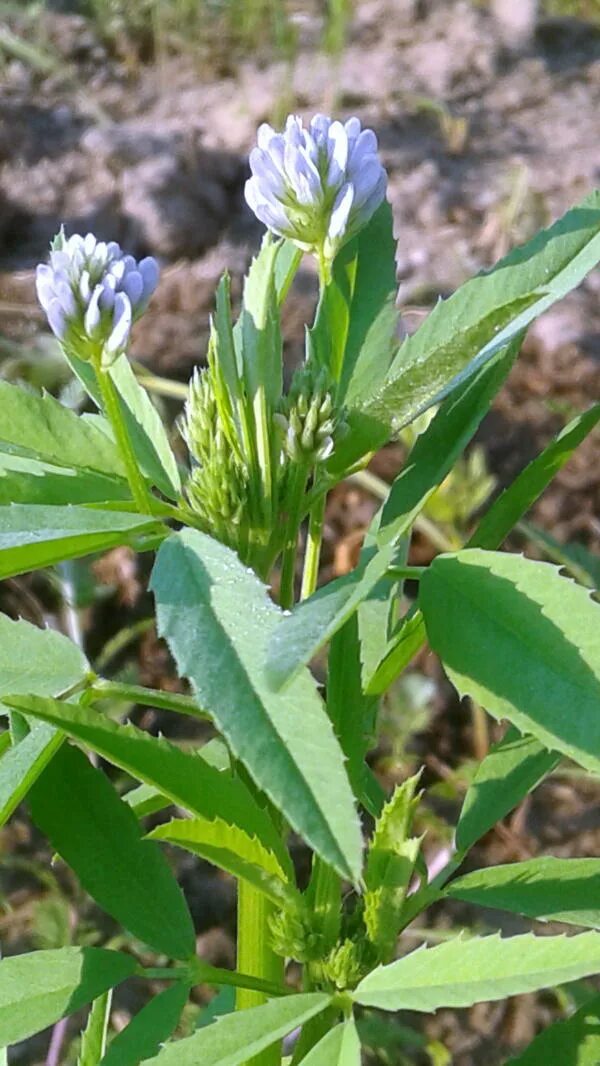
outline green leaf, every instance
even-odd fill
[[[600,719],[597,706],[600,698],[600,605],[591,600],[588,591],[561,576],[551,564],[534,562],[514,555],[470,549],[457,554],[437,557],[422,578],[420,598],[431,646],[440,656],[447,672],[461,695],[469,694],[495,717],[509,719],[521,732],[533,734],[546,747],[563,753],[593,772],[600,773]]]
[[[241,829],[219,818],[210,821],[203,819],[177,819],[158,826],[147,835],[151,839],[165,841],[183,848],[201,857],[238,878],[246,880],[279,904],[287,898],[297,899],[297,892],[289,882],[275,854],[264,847],[256,837],[251,837]]]
[[[107,511],[77,507],[49,507],[35,504],[29,505],[14,504],[0,509],[0,579],[38,569],[66,559],[83,556],[124,544],[135,543],[135,538],[145,534],[158,534],[162,528],[152,516],[113,511]]]
[[[269,677],[274,685],[282,686],[301,665],[308,663],[320,648],[324,646],[375,588],[395,559],[399,543],[430,496],[444,479],[476,430],[491,401],[512,365],[517,352],[515,348],[501,354],[468,382],[464,389],[450,397],[442,406],[425,433],[419,436],[407,463],[393,484],[383,508],[377,539],[379,551],[375,545],[364,547],[358,567],[351,573],[331,582],[297,607],[276,629],[270,648],[268,664]]]
[[[160,849],[154,842],[142,839],[138,822],[130,808],[121,800],[104,774],[92,766],[80,750],[64,745],[28,794],[33,820],[49,839],[54,849],[74,870],[84,888],[98,904],[132,933],[157,951],[177,959],[187,959],[195,953],[195,935],[188,909],[182,894]]]
[[[55,466],[86,470],[110,476],[125,476],[124,468],[107,422],[99,416],[79,415],[64,406],[48,394],[38,395],[0,380],[0,451],[37,459]]]
[[[0,963],[0,1043],[7,1045],[13,1044],[45,1029],[63,1017],[75,1012],[133,974],[137,964],[133,958],[118,952],[95,948],[64,947],[59,949],[41,951],[5,958]]]
[[[302,1061],[305,1066],[361,1066],[361,1054],[359,1038],[354,1020],[351,1018],[332,1029],[308,1054]]]
[[[34,459],[0,452],[0,506],[15,503],[56,505],[98,503],[131,500],[131,492],[125,480],[89,471],[59,467]]]
[[[236,990],[233,986],[223,986],[200,1013],[197,1018],[195,1028],[200,1029],[214,1022],[218,1018],[235,1010]]]
[[[15,621],[0,613],[0,698],[7,694],[35,694],[53,696],[64,693],[86,677],[89,667],[86,657],[79,647],[62,634],[50,629],[41,629],[23,620]]]
[[[397,296],[396,263],[396,245],[393,234],[393,220],[389,204],[384,203],[357,237],[342,248],[333,265],[332,278],[321,297],[314,327],[308,334],[309,355],[319,363],[330,367],[335,380],[340,380],[338,399],[348,406],[351,433],[337,443],[334,453],[327,464],[327,472],[337,479],[359,459],[385,441],[388,433],[379,423],[361,413],[367,401],[383,384],[397,346],[398,313],[395,305]]]
[[[55,729],[44,725],[33,729],[21,742],[9,749],[0,762],[0,826],[4,825],[28,792],[60,747],[64,738]]]
[[[162,1046],[171,1036],[178,1024],[184,1007],[189,997],[189,988],[186,984],[175,983],[152,998],[133,1018],[125,1028],[115,1036],[101,1062],[101,1066],[137,1066],[145,1058],[158,1054]]]
[[[521,1056],[510,1060],[509,1066],[547,1066],[553,1062],[562,1066],[597,1066],[600,1061],[600,995],[587,1002],[569,1019],[555,1023],[543,1031],[526,1049]]]
[[[324,859],[355,883],[359,879],[361,860],[361,835],[342,756],[313,678],[306,669],[285,693],[274,692],[267,682],[263,666],[269,640],[282,615],[256,576],[242,565],[232,551],[205,535],[189,529],[173,535],[160,549],[150,583],[156,597],[159,632],[166,638],[182,676],[189,678],[201,705],[210,713],[232,751],[291,824]]]
[[[520,334],[537,317],[579,284],[600,259],[600,192],[596,191],[547,230],[542,231],[526,244],[513,250],[491,270],[468,281],[449,299],[438,303],[417,332],[403,343],[390,369],[385,382],[363,406],[364,415],[395,432],[430,406],[436,403],[467,374]]]
[[[546,448],[495,501],[465,547],[499,548],[506,537],[572,455],[575,449],[600,420],[600,404],[572,420]],[[366,686],[367,692],[381,695],[402,672],[427,639],[421,610],[415,609],[403,622],[391,639]],[[563,549],[565,555],[554,561],[569,566],[569,546]],[[582,582],[596,588],[595,581],[591,579]],[[576,574],[578,581],[582,577]]]
[[[390,205],[385,201],[357,238],[357,257],[356,278],[350,310],[349,326],[343,359],[340,399],[350,407],[363,403],[383,380],[389,367],[396,341],[399,314],[397,309],[396,244],[393,233],[393,220]]]
[[[126,355],[122,355],[110,368],[109,373],[119,396],[123,415],[136,457],[144,474],[170,499],[178,500],[181,490],[181,483],[177,463],[169,442],[165,427],[147,392],[138,382]],[[65,355],[73,370],[94,402],[101,408],[101,397],[94,370],[90,364],[65,351]]]
[[[122,725],[83,705],[42,699],[11,697],[8,702],[23,713],[55,726],[146,784],[154,787],[169,802],[184,808],[208,823],[228,823],[239,828],[245,836],[261,844],[265,851],[276,853],[281,876],[293,878],[293,870],[288,854],[268,814],[256,802],[241,780],[210,765],[203,756],[203,749],[196,753],[183,751],[163,738],[155,738],[131,724]]]
[[[264,1005],[227,1015],[189,1037],[168,1045],[153,1059],[144,1061],[143,1066],[196,1066],[240,1066],[261,1051],[275,1043],[291,1031],[325,1010],[331,1001],[331,997],[321,993],[309,993],[272,1000]]]
[[[82,1035],[81,1045],[77,1059],[77,1066],[98,1066],[106,1047],[106,1041],[112,1001],[112,989],[109,989],[93,1002],[85,1029]]]
[[[268,402],[273,405],[278,402],[282,389],[282,355],[280,326],[277,296],[275,285],[275,267],[281,245],[268,234],[263,241],[260,251],[253,260],[245,280],[242,307],[239,321],[233,333],[241,355],[247,392],[251,403],[258,392],[263,389]]]
[[[574,859],[562,859],[551,857],[542,857],[534,859],[475,871],[454,881],[446,891],[448,896],[481,906],[504,910],[545,921],[558,921],[600,930],[600,906],[594,906],[600,892],[600,860],[592,858]]]
[[[365,757],[372,744],[375,730],[378,701],[363,694],[361,684],[361,669],[358,633],[358,619],[355,614],[334,636],[329,650],[327,684],[327,709],[346,759],[347,771],[355,796],[375,817],[380,813],[385,799],[383,791],[365,761]]]
[[[443,1007],[467,1007],[479,1002],[488,1002],[557,985],[598,973],[600,969],[600,933],[587,932],[573,937],[521,935],[503,939],[498,935],[465,939],[459,937],[432,948],[420,948],[387,966],[376,969],[361,982],[353,994],[355,1001],[363,1005],[391,1011],[404,1010],[431,1012]]]
[[[287,239],[283,239],[280,244],[280,248],[275,263],[275,285],[278,303],[282,305],[287,295],[304,253],[293,242]]]
[[[402,909],[418,856],[421,842],[418,838],[408,838],[418,800],[414,795],[420,775],[415,775],[396,788],[377,821],[368,853],[365,872],[364,919],[369,938],[377,949],[379,958],[385,960],[393,955],[400,926]]]
[[[422,614],[419,608],[413,607],[402,620],[386,647],[376,667],[366,683],[366,693],[373,695],[381,695],[404,670],[418,652],[426,640],[426,632]]]
[[[544,450],[541,454],[534,459],[508,488],[497,499],[483,518],[469,542],[469,547],[497,548],[572,455],[578,446],[600,421],[600,402],[572,420]]]
[[[171,801],[159,790],[152,785],[142,784],[129,790],[122,795],[122,799],[131,807],[138,819],[141,819],[149,815],[165,809],[171,805]]]
[[[321,292],[314,325],[307,333],[307,346],[306,361],[328,368],[333,381],[339,382],[342,373],[352,305],[355,289],[358,258],[358,240],[354,239],[343,246],[335,259],[330,280]]]
[[[241,362],[236,351],[234,340],[231,315],[230,278],[226,272],[220,280],[216,295],[216,312],[215,319],[212,325],[213,329],[214,347],[218,369],[225,383],[228,395],[232,399],[240,398],[241,392]]]
[[[465,852],[518,804],[560,761],[560,756],[547,750],[533,736],[524,736],[511,726],[501,741],[492,747],[486,757],[480,764],[466,794],[456,831],[456,846],[459,852]]]

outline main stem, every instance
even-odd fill
[[[271,949],[270,942],[270,917],[274,910],[274,905],[265,894],[244,880],[238,879],[238,888],[237,970],[278,986],[284,983],[284,960]],[[281,1066],[281,1046],[277,1043],[246,1062],[245,1066]],[[264,993],[243,988],[238,988],[236,998],[236,1010],[242,1010],[266,1003],[267,997]]]
[[[261,892],[240,878],[238,889],[237,970],[277,984],[282,984],[284,979],[284,960],[271,949],[270,919],[275,909],[274,904]],[[301,599],[308,598],[316,588],[322,539],[325,508],[325,495],[314,504],[310,513],[301,592]],[[290,500],[291,514],[284,548],[281,596],[282,604],[287,608],[293,605],[293,587],[296,541],[291,535],[291,528],[296,520],[295,507],[303,494],[307,471],[298,472],[293,494],[298,498]],[[281,1047],[279,1043],[262,1052],[247,1062],[244,1066],[281,1066]],[[236,999],[237,1010],[259,1005],[265,1002],[264,994],[239,988]],[[323,293],[328,280],[325,260],[321,254],[319,261],[320,288]],[[311,1039],[312,1029],[308,1035],[310,1048],[318,1041]]]
[[[340,879],[338,874],[317,855],[314,855],[309,894],[315,914],[318,919],[327,946],[333,946],[339,934],[341,916],[340,903]],[[310,513],[308,535],[304,563],[301,593],[301,601],[312,595],[317,585],[326,503],[325,493],[314,505]],[[299,1063],[321,1039],[337,1020],[337,1014],[332,1018],[331,1011],[327,1014],[312,1020],[305,1024],[293,1058],[293,1064]]]
[[[238,881],[237,924],[237,960],[236,967],[238,971],[278,986],[283,986],[285,977],[285,960],[272,950],[270,920],[275,910],[275,905],[264,893],[240,877]],[[278,1042],[246,1062],[243,1066],[281,1066],[281,1044]],[[265,993],[245,988],[238,988],[236,995],[236,1010],[242,1010],[266,1003],[268,997]],[[252,783],[246,780],[247,786],[253,789]],[[266,575],[259,575],[266,580]]]
[[[128,482],[137,508],[142,513],[153,514],[152,501],[135,456],[124,420],[118,394],[108,370],[103,370],[98,363],[95,367],[97,379],[104,407],[115,434],[115,439],[125,467]]]

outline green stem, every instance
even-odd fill
[[[324,253],[323,247],[321,246],[318,251],[318,265],[319,287],[320,298],[323,299],[328,285],[331,279],[331,265]]]
[[[307,896],[311,901],[327,946],[332,947],[339,934],[341,919],[341,908],[340,904],[341,882],[338,874],[316,854],[313,859],[313,869]],[[326,493],[311,508],[301,591],[301,601],[312,595],[317,585],[326,502]],[[292,1062],[293,1066],[301,1061],[329,1030],[337,1020],[337,1015],[326,1011],[325,1014],[307,1023],[303,1028]]]
[[[303,572],[301,592],[301,601],[307,598],[315,591],[317,584],[322,539],[326,500],[326,496],[324,494],[313,506],[309,516],[309,525]]]
[[[189,966],[138,968],[138,975],[147,979],[180,981],[187,980],[191,985],[206,984],[218,986],[228,986],[256,991],[271,997],[277,996],[281,997],[294,994],[294,989],[283,985],[262,980],[247,974],[215,967],[208,964],[199,959],[195,959]]]
[[[248,973],[217,968],[198,960],[191,966],[191,976],[194,981],[222,986],[226,985],[238,988],[238,998],[247,993],[248,997],[258,997],[258,1002],[264,1002],[266,998],[276,996],[280,997],[294,994],[294,990],[285,986],[282,980],[267,980],[263,978],[256,977]]]
[[[285,540],[282,556],[279,602],[282,608],[289,609],[294,605],[294,584],[296,565],[298,533],[302,517],[302,510],[308,471],[304,465],[298,464],[295,469],[289,489],[287,505],[288,515]]]
[[[284,983],[285,968],[284,959],[272,950],[270,920],[276,909],[275,904],[260,890],[243,879],[238,879],[237,928],[237,971],[249,976],[262,984],[262,988],[238,987],[236,999],[236,1010],[243,1010],[265,1003],[268,996],[264,989],[266,985],[282,987]],[[281,1066],[281,1045],[277,1043],[246,1062],[243,1066]],[[255,785],[244,775],[245,783],[252,793],[258,792]],[[267,575],[259,572],[259,576],[266,580]]]
[[[339,936],[341,924],[341,909],[340,905],[341,887],[341,879],[334,869],[322,860],[316,854],[313,859],[313,867],[311,879],[307,894],[312,903],[312,907],[325,945],[325,950],[330,950],[335,944]]]
[[[153,514],[151,498],[137,462],[123,417],[118,394],[109,372],[104,370],[96,363],[95,367],[96,375],[105,411],[113,428],[117,445],[124,463],[128,482],[137,508],[142,513]]]
[[[284,960],[273,951],[270,945],[270,918],[275,909],[274,904],[258,889],[240,878],[238,886],[237,970],[254,978],[254,988],[238,986],[235,1009],[242,1010],[263,1004],[267,998],[264,988],[275,985],[280,989],[284,979]],[[281,1066],[281,1048],[277,1043],[246,1062],[245,1066]]]
[[[95,660],[95,667],[97,672],[102,673],[112,661],[141,636],[145,635],[154,625],[154,617],[142,619],[123,629],[118,631],[113,637],[109,638],[100,651]]]
[[[190,968],[186,966],[166,967],[144,967],[140,965],[136,971],[136,975],[146,979],[172,981],[190,980]]]
[[[182,401],[187,399],[189,390],[189,386],[185,384],[153,374],[140,364],[135,364],[134,369],[138,382],[147,390],[168,398],[173,398]]]
[[[419,581],[423,576],[427,568],[418,566],[407,566],[393,565],[388,568],[387,575],[407,580],[414,580]]]
[[[143,686],[132,685],[105,680],[99,680],[86,691],[86,702],[90,702],[96,699],[115,699],[161,709],[170,710],[198,718],[209,719],[209,715],[201,709],[193,698],[186,695],[147,688]]]
[[[273,524],[273,475],[271,461],[271,448],[269,426],[265,389],[262,385],[257,389],[253,404],[256,433],[257,455],[261,481],[263,521],[267,529]]]

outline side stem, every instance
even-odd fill
[[[304,465],[298,463],[293,475],[287,502],[287,509],[288,513],[284,546],[282,556],[279,602],[281,607],[287,610],[293,606],[294,600],[294,583],[296,564],[298,533],[302,518],[302,508],[308,472]]]
[[[309,517],[309,524],[304,563],[301,592],[301,600],[308,598],[316,590],[322,541],[326,499],[324,494],[312,507]]]
[[[149,707],[168,710],[195,717],[209,720],[210,716],[198,706],[197,702],[192,697],[182,694],[152,689],[141,686],[101,679],[97,679],[87,690],[84,698],[86,702],[101,699],[112,699],[135,703]]]
[[[142,513],[153,514],[151,498],[137,462],[123,417],[118,394],[109,372],[95,365],[96,375],[104,407],[115,434],[115,439],[125,467],[128,482],[137,508]]]

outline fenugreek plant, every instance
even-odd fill
[[[281,134],[263,125],[251,157],[247,201],[269,230],[246,278],[239,317],[233,321],[227,275],[219,282],[205,368],[195,371],[178,428],[189,449],[189,469],[179,469],[164,426],[126,358],[132,322],[143,312],[159,277],[153,259],[137,262],[114,244],[60,233],[38,275],[38,295],[66,358],[99,412],[79,416],[53,399],[0,381],[0,576],[8,577],[122,545],[156,554],[151,579],[157,622],[189,694],[155,691],[98,676],[79,647],[59,633],[1,617],[0,694],[10,727],[2,737],[0,808],[3,823],[24,799],[35,824],[92,899],[130,934],[129,948],[67,947],[6,957],[0,964],[0,1047],[10,1047],[90,1004],[79,1061],[124,1066],[149,1061],[160,1065],[359,1066],[362,1010],[430,1012],[534,991],[600,973],[600,859],[549,857],[459,874],[472,846],[565,758],[600,774],[600,608],[593,595],[553,566],[499,550],[507,536],[600,418],[600,404],[575,417],[486,511],[464,546],[423,568],[408,565],[412,525],[471,440],[513,365],[528,324],[581,281],[600,259],[600,195],[596,192],[527,244],[438,304],[414,335],[398,343],[394,238],[375,135],[353,118],[343,124],[317,115],[307,127],[292,116]],[[418,774],[386,796],[366,760],[377,734],[378,701],[427,640],[453,684],[508,728],[479,766],[467,792],[444,869],[430,877],[420,826]],[[316,590],[325,503],[329,489],[365,465],[373,452],[433,407],[369,530],[356,570]],[[189,908],[162,849],[167,842],[227,870],[238,882],[237,966],[230,972],[199,958]],[[447,898],[581,928],[572,935],[474,935],[412,950],[402,932],[432,904]],[[284,390],[280,313],[303,254],[316,257],[321,292],[303,363]],[[517,1061],[523,1066],[552,1061],[590,1066],[600,1060],[600,1002],[596,1000],[540,1035]],[[108,698],[210,720],[218,736],[199,750],[184,749],[105,713]],[[183,1038],[173,1038],[193,985],[236,986],[237,1010]],[[133,976],[165,984],[119,1034],[111,1036],[111,990]],[[312,849],[309,884],[298,883],[288,844],[292,830]],[[122,796],[90,752],[134,782]],[[326,684],[317,684],[309,664],[328,645]],[[403,592],[408,579],[419,592],[411,605]],[[147,814],[165,811],[149,830]],[[149,948],[158,966],[145,967]]]

